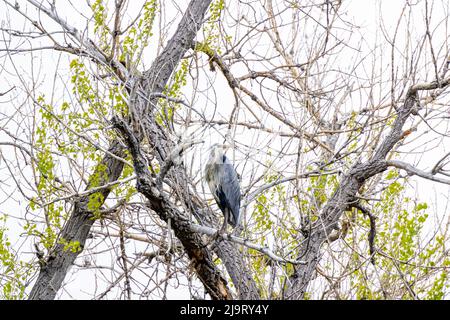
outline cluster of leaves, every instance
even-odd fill
[[[246,232],[249,237],[256,243],[261,246],[267,246],[271,247],[277,255],[295,259],[295,247],[299,244],[295,237],[298,229],[298,220],[296,217],[296,212],[292,212],[292,204],[288,198],[288,191],[284,184],[276,184],[275,186],[266,190],[257,196],[250,218],[251,224],[247,225]],[[251,257],[250,263],[256,283],[260,289],[263,298],[273,298],[279,295],[278,290],[282,287],[278,287],[274,284],[270,285],[270,276],[274,266],[272,261],[266,256],[252,249],[248,249],[249,256]],[[275,173],[268,173],[264,178],[264,183],[269,184],[275,182],[281,178],[279,174]],[[281,270],[278,283],[282,283],[286,274],[285,270]],[[272,286],[272,292],[269,292],[269,286]]]
[[[95,0],[91,7],[93,12],[94,26],[94,32],[99,38],[102,45],[101,48],[106,52],[110,51],[110,47],[108,43],[108,37],[110,33],[110,29],[107,25],[107,10],[102,0]]]
[[[47,224],[43,231],[33,222],[29,221],[24,227],[26,234],[39,237],[40,243],[48,250],[53,247],[56,242],[63,243],[70,251],[78,248],[76,243],[64,243],[65,239],[57,239],[68,213],[62,202],[54,200],[73,192],[73,188],[67,189],[63,183],[64,177],[57,176],[57,172],[64,172],[63,168],[81,165],[86,168],[90,166],[96,168],[89,182],[90,186],[95,187],[100,186],[105,179],[106,167],[100,165],[103,154],[98,149],[103,137],[111,140],[115,138],[113,131],[104,131],[108,118],[112,112],[108,106],[114,105],[113,112],[127,113],[127,109],[121,89],[116,86],[101,88],[89,72],[85,64],[79,59],[73,59],[70,63],[72,94],[70,102],[64,101],[59,105],[54,105],[47,102],[44,95],[38,96],[36,103],[40,117],[36,117],[37,124],[34,134],[35,138],[36,160],[33,164],[36,180],[36,195],[29,204],[32,211],[42,210]],[[103,203],[103,196],[100,192],[89,195],[88,208],[92,211],[95,217],[99,218],[99,203]],[[130,192],[123,185],[124,192]]]
[[[36,196],[31,199],[29,203],[31,210],[39,210],[38,204],[49,203],[54,196],[60,194],[60,187],[56,182],[56,177],[57,163],[54,146],[58,146],[56,138],[61,136],[63,132],[63,128],[61,125],[61,117],[55,116],[53,107],[45,102],[44,96],[39,96],[37,102],[39,105],[39,111],[42,120],[36,128],[35,134],[36,162],[32,162],[36,176]],[[42,207],[46,222],[46,227],[41,233],[34,222],[28,221],[24,227],[25,232],[29,235],[39,236],[41,242],[46,249],[50,249],[56,241],[58,233],[62,225],[63,204],[52,203]],[[64,145],[59,145],[58,149],[64,150]]]
[[[17,255],[12,245],[7,236],[7,229],[5,225],[6,221],[6,216],[2,215],[0,217],[0,285],[1,289],[0,294],[0,299],[15,300],[23,299],[27,281],[33,270],[32,266],[28,263],[17,259]]]
[[[182,59],[180,65],[177,70],[174,74],[169,84],[165,88],[163,92],[166,95],[171,98],[181,98],[182,89],[187,83],[187,76],[189,69],[189,59]],[[159,101],[160,111],[156,114],[155,119],[160,125],[168,124],[172,122],[175,110],[179,107],[179,104],[170,102],[166,99],[162,98]]]
[[[142,18],[139,19],[136,24],[131,27],[125,36],[122,43],[122,53],[118,60],[123,61],[132,61],[135,66],[140,61],[134,61],[141,58],[140,54],[150,43],[150,39],[153,35],[153,26],[155,18],[157,11],[157,0],[152,0],[146,2],[143,7],[143,13]]]
[[[219,54],[222,52],[221,47],[221,42],[223,39],[223,37],[220,31],[220,21],[223,15],[225,7],[225,0],[218,0],[211,2],[209,10],[210,16],[207,22],[203,26],[203,30],[204,40],[203,44],[205,47],[205,49],[213,50]],[[230,42],[232,37],[226,36],[223,40]]]
[[[383,254],[376,255],[376,266],[370,266],[366,254],[361,254],[357,251],[353,252],[349,266],[355,270],[350,276],[352,293],[356,299],[390,299],[395,298],[410,299],[414,298],[412,292],[422,299],[442,299],[449,285],[448,278],[448,267],[450,263],[450,259],[445,256],[445,243],[443,234],[436,234],[430,239],[425,242],[425,233],[429,216],[427,212],[428,207],[427,203],[416,203],[405,194],[405,181],[400,181],[397,170],[391,170],[386,177],[386,181],[390,181],[386,188],[381,192],[380,201],[373,205],[372,212],[377,218],[377,229],[376,246]],[[362,244],[367,243],[367,234],[370,227],[368,219],[359,212],[355,220],[355,225],[362,228],[352,228],[346,241],[357,243],[354,247],[368,249]]]
[[[312,222],[317,220],[320,209],[333,193],[338,185],[338,178],[334,175],[323,174],[304,180],[306,193],[292,195],[286,184],[277,184],[261,193],[257,197],[249,219],[252,223],[246,226],[248,235],[253,241],[262,246],[269,246],[277,255],[291,259],[296,260],[299,245],[303,237],[300,232],[302,220]],[[264,298],[279,298],[285,279],[294,271],[291,264],[278,265],[265,256],[255,250],[249,249],[250,263],[252,267],[254,277]],[[271,184],[282,178],[279,173],[269,172],[264,177],[264,184]],[[271,283],[274,271],[276,283]],[[266,165],[270,167],[270,162]]]
[[[56,174],[63,167],[75,162],[95,169],[88,183],[92,187],[100,186],[106,179],[106,167],[100,165],[103,153],[98,150],[101,139],[116,139],[114,132],[104,130],[113,113],[125,116],[129,113],[126,101],[126,91],[118,85],[119,81],[113,77],[111,85],[97,81],[81,58],[77,58],[70,61],[72,93],[71,99],[58,105],[47,102],[44,95],[38,97],[36,103],[40,117],[35,119],[38,123],[34,132],[36,153],[36,160],[33,164],[36,178],[36,195],[29,204],[32,211],[42,210],[46,221],[45,231],[40,230],[36,223],[30,221],[24,227],[27,234],[39,237],[41,244],[48,250],[58,241],[69,250],[79,250],[77,243],[66,243],[65,239],[57,238],[67,214],[62,202],[53,201],[69,192],[61,183],[61,178]],[[157,0],[152,0],[145,3],[141,16],[123,37],[121,43],[122,55],[119,59],[133,59],[137,54],[137,50],[142,50],[148,46],[157,9]],[[107,8],[102,0],[96,0],[91,5],[94,23],[94,32],[100,48],[106,53],[110,53],[111,28],[108,24],[109,17]],[[99,218],[100,205],[104,200],[101,192],[90,194],[88,206],[95,218]],[[175,97],[185,80],[187,65],[183,64],[182,72],[177,73],[175,83],[168,93]],[[136,192],[131,182],[115,190],[116,195],[129,200]],[[98,66],[97,73],[113,74],[107,67]],[[122,174],[123,179],[133,174],[133,168],[126,168]]]
[[[153,35],[153,27],[159,3],[155,0],[151,0],[144,3],[141,14],[136,20],[126,31],[120,39],[119,47],[120,53],[116,58],[120,61],[127,63],[128,68],[132,65],[137,66],[142,56],[142,52],[150,43],[150,39]],[[105,5],[103,0],[96,0],[91,6],[94,23],[94,32],[100,47],[106,54],[111,55],[116,53],[111,52],[112,48],[112,43],[111,39],[115,38],[119,35],[114,34],[113,27],[108,25],[108,21],[113,21],[116,19],[110,19],[110,14]]]
[[[263,246],[267,245],[268,238],[269,238],[273,231],[273,226],[274,222],[272,218],[270,210],[273,208],[276,194],[275,190],[271,189],[260,194],[256,199],[256,203],[253,211],[251,215],[253,223],[251,228],[247,228],[247,233],[255,238],[256,243]],[[269,262],[266,257],[255,250],[249,249],[249,254],[252,258],[251,265],[254,271],[254,278],[259,288],[261,293],[265,294],[267,291],[266,277],[269,272]],[[269,176],[266,180],[270,180]]]

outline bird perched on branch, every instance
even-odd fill
[[[234,167],[224,153],[230,146],[221,144],[214,144],[211,148],[209,159],[205,167],[205,177],[211,191],[216,201],[224,216],[224,222],[219,232],[222,234],[225,232],[227,224],[230,224],[233,228],[237,226],[239,222],[241,194],[238,176]]]

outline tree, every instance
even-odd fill
[[[53,299],[57,297],[140,298],[162,299],[176,294],[186,298],[238,299],[442,299],[448,295],[448,211],[432,217],[429,212],[443,206],[442,192],[448,192],[447,107],[449,86],[448,3],[404,3],[393,26],[385,22],[382,3],[376,34],[363,33],[363,26],[351,20],[354,3],[326,2],[192,0],[181,4],[153,0],[140,2],[95,0],[76,6],[30,0],[13,3],[3,0],[6,25],[2,27],[2,100],[0,186],[6,200],[1,204],[0,251],[3,297],[11,299]],[[240,175],[243,198],[241,227],[232,234],[216,237],[221,214],[204,185],[203,169],[208,145],[221,140],[233,145],[232,157]],[[434,203],[411,187],[415,183],[421,188],[443,185]],[[84,277],[94,280],[79,293],[70,287]]]

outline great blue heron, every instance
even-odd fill
[[[227,157],[225,156],[224,151],[229,147],[228,145],[214,144],[211,148],[209,159],[205,167],[205,177],[211,191],[216,201],[224,216],[224,222],[219,232],[222,234],[225,232],[227,224],[229,224],[233,227],[236,227],[239,222],[240,208],[240,203],[241,197],[239,181],[237,173],[235,169]]]

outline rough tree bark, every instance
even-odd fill
[[[51,251],[45,261],[41,261],[41,266],[38,278],[29,295],[29,300],[47,300],[54,299],[58,290],[59,290],[69,269],[81,251],[73,252],[70,250],[64,250],[64,244],[58,243]],[[92,226],[95,221],[90,210],[88,208],[89,196],[84,196],[74,203],[74,208],[70,216],[62,231],[60,237],[68,242],[75,241],[79,241],[81,248],[83,248]],[[105,166],[107,168],[106,175],[103,174],[99,175],[100,179],[100,186],[116,180],[120,177],[124,163],[114,158],[110,155],[105,155],[101,164],[97,168]],[[109,149],[110,152],[118,156],[124,156],[124,148],[118,143],[113,143]],[[111,190],[110,188],[106,188],[101,191],[104,200],[107,198]],[[86,189],[90,189],[90,184]]]
[[[115,119],[114,124],[121,131],[125,138],[132,156],[135,170],[137,177],[137,190],[148,199],[150,208],[158,214],[161,219],[167,222],[171,219],[171,225],[174,232],[177,237],[181,242],[191,261],[191,265],[195,270],[206,289],[213,299],[231,299],[231,294],[227,286],[226,280],[221,276],[220,272],[216,267],[213,261],[212,256],[202,239],[200,234],[190,231],[190,219],[179,210],[164,194],[158,184],[158,179],[153,178],[148,168],[148,163],[140,149],[140,143],[135,134],[126,123],[121,120]]]
[[[156,158],[162,163],[166,161],[173,144],[160,126],[156,124],[153,117],[152,110],[157,104],[157,98],[151,94],[161,93],[180,60],[191,46],[197,32],[200,28],[211,0],[192,0],[189,5],[174,35],[169,41],[163,51],[156,59],[149,70],[145,71],[142,76],[128,74],[131,85],[131,92],[129,102],[129,106],[135,120],[141,119],[135,128],[140,132],[132,132],[138,140],[143,138],[142,135],[147,136],[149,142],[154,149]],[[172,219],[171,225],[176,235],[184,245],[186,251],[199,278],[205,286],[205,290],[215,299],[228,299],[232,298],[225,281],[212,261],[212,256],[204,247],[201,237],[187,227],[188,219],[169,200],[164,198],[158,190],[146,188],[154,183],[146,175],[143,180],[138,178],[138,189],[150,202],[150,206],[163,220]],[[63,245],[57,244],[45,261],[42,261],[39,276],[30,294],[28,299],[54,299],[63,282],[68,271],[81,251],[75,252],[65,251]],[[241,253],[231,244],[225,244],[224,249],[215,251],[223,261],[237,288],[241,298],[258,298],[259,296],[255,283],[242,258],[235,259]],[[88,197],[83,197],[75,203],[73,212],[62,230],[61,237],[67,241],[78,241],[83,249],[91,227],[95,221],[87,207]],[[106,166],[108,175],[106,181],[100,181],[101,184],[117,180],[121,173],[123,166],[122,162],[106,154],[100,166]],[[47,9],[43,11],[62,26],[67,33],[78,32],[56,17],[52,11]],[[105,62],[102,53],[89,51],[98,49],[91,47],[85,47],[86,52],[101,63]],[[124,149],[118,143],[113,143],[109,150],[113,154],[123,158]],[[179,168],[174,168],[168,178],[186,174]],[[109,63],[113,69],[122,68],[117,62],[111,61]],[[109,194],[110,189],[104,189],[102,193],[104,201]],[[136,155],[134,165],[138,164],[139,159]],[[30,2],[41,9],[40,4]]]

